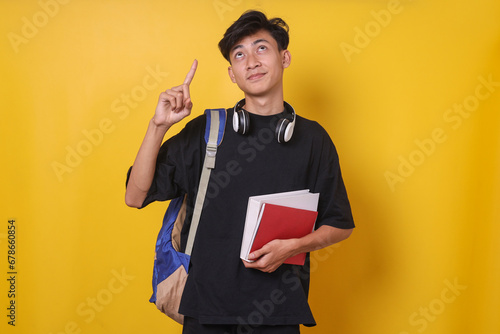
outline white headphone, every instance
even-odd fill
[[[291,117],[291,120],[285,116],[285,117],[278,120],[275,132],[278,143],[284,143],[289,141],[292,137],[294,129],[296,116],[295,112],[292,106],[286,102],[284,102],[285,111],[289,113]],[[235,106],[233,110],[233,128],[235,132],[245,135],[249,132],[250,121],[249,118],[249,112],[242,108],[245,103],[245,99],[241,99]]]

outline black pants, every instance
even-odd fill
[[[182,334],[300,334],[300,330],[299,325],[280,325],[276,326],[262,325],[256,327],[248,325],[208,325],[200,324],[196,319],[185,316]]]

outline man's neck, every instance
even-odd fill
[[[280,95],[271,97],[266,96],[264,97],[255,97],[245,96],[245,104],[244,109],[251,113],[266,116],[278,114],[284,111],[284,106],[283,101],[283,96],[281,93]]]

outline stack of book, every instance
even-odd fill
[[[308,234],[313,232],[317,216],[317,210],[319,194],[314,194],[307,190],[303,190],[249,197],[244,232],[240,256],[244,261],[253,262],[247,258],[250,253],[261,248],[270,241],[277,239],[283,239],[300,238]],[[305,261],[306,253],[302,253],[287,259],[284,263],[290,264],[303,265]]]

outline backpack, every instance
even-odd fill
[[[183,291],[188,274],[190,258],[207,188],[211,170],[215,167],[215,158],[218,145],[222,142],[226,120],[226,109],[206,109],[205,113],[207,118],[204,139],[207,144],[205,157],[187,242],[185,253],[180,252],[180,235],[186,214],[186,194],[171,200],[164,216],[163,223],[158,235],[155,250],[155,257],[152,282],[153,288],[153,293],[149,301],[155,304],[160,311],[179,323],[183,324],[184,316],[178,312]]]

